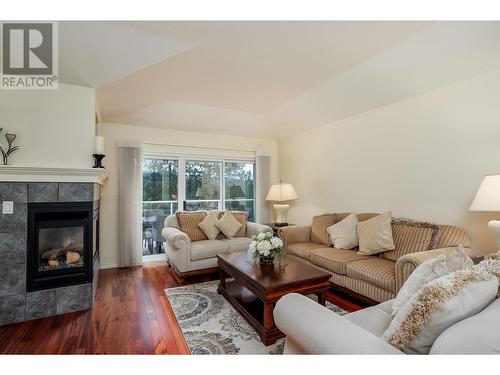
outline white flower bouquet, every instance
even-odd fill
[[[266,233],[261,233],[256,236],[252,236],[252,241],[249,248],[249,255],[254,261],[259,260],[259,264],[273,264],[275,259],[281,263],[285,258],[283,250],[283,243],[281,239],[277,237],[273,237],[273,235],[270,231]]]

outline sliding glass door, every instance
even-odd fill
[[[164,221],[167,216],[177,211],[179,207],[178,200],[179,198],[178,191],[179,161],[171,159],[161,159],[145,158],[143,162],[143,213],[142,217],[143,229],[143,256],[155,255],[164,253],[163,244],[164,238],[160,235],[164,225]]]
[[[255,221],[255,162],[233,161],[225,162],[224,172],[225,186],[225,208],[234,211],[247,211],[249,221]]]
[[[216,161],[190,160],[185,160],[185,202],[182,208],[186,211],[207,210],[216,210],[221,209],[221,190],[222,162]]]
[[[191,211],[202,210],[222,210],[227,209],[247,212],[250,221],[255,221],[255,160],[234,160],[187,157],[175,157],[167,158],[161,157],[145,156],[143,168],[143,254],[146,260],[156,260],[159,254],[164,254],[163,244],[164,240],[161,235],[165,218],[169,215],[179,210]]]

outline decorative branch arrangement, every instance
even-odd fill
[[[17,146],[12,146],[14,140],[15,140],[16,136],[15,134],[11,134],[7,133],[5,136],[8,144],[8,148],[6,152],[0,145],[0,151],[2,155],[3,159],[3,163],[4,165],[8,165],[8,157],[14,152],[16,151],[21,147]],[[0,128],[0,134],[3,129],[4,128]]]

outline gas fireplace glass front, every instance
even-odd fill
[[[83,267],[84,263],[84,226],[79,226],[75,227],[51,228],[39,229],[38,254],[39,254],[38,267],[38,271],[45,271],[76,267]]]
[[[59,202],[57,203],[30,203],[28,207],[28,260],[27,289],[31,291],[88,282],[92,280],[92,253],[94,219],[92,202]]]

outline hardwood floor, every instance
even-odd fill
[[[184,281],[179,280],[170,268],[164,262],[147,264],[141,267],[101,270],[99,284],[96,294],[94,308],[90,310],[51,317],[0,327],[0,353],[5,354],[189,354],[188,348],[164,292],[165,288],[217,279],[217,274],[192,277]],[[327,292],[327,300],[348,311],[354,311],[364,307],[365,305],[339,293]]]

